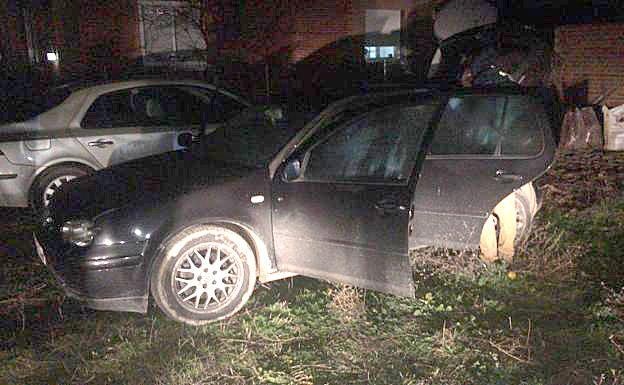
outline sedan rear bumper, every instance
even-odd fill
[[[0,155],[0,206],[9,207],[28,207],[28,194],[31,182],[34,176],[35,168],[31,166],[17,165],[10,163],[4,156]]]
[[[84,302],[86,306],[100,310],[128,311],[146,313],[148,304],[147,286],[143,256],[144,242],[138,243],[108,245],[96,245],[89,248],[62,246],[43,236],[35,234],[34,239],[37,252],[42,261],[53,274],[68,296]]]

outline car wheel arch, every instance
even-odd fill
[[[516,189],[509,195],[513,194],[515,199],[522,199],[524,204],[526,205],[528,218],[526,218],[527,224],[527,233],[523,235],[521,244],[516,244],[516,247],[522,246],[526,241],[530,233],[533,219],[537,212],[537,208],[534,209],[536,197],[535,196],[535,191],[533,188],[532,182],[529,182],[519,188]],[[500,200],[488,211],[486,216],[483,218],[481,226],[481,232],[479,232],[479,237],[484,230],[485,225],[490,214],[493,214],[494,210],[498,204],[502,202],[507,196]]]
[[[256,257],[252,248],[242,236],[219,223],[212,222],[205,224],[197,224],[174,232],[157,248],[158,252],[154,257],[147,275],[147,294],[164,314],[172,319],[196,326],[227,318],[238,312],[247,302],[253,293],[257,277]],[[226,260],[234,261],[230,266],[237,266],[235,272],[237,278],[235,282],[227,281],[232,285],[239,281],[239,286],[229,293],[222,288],[222,295],[226,293],[223,306],[215,295],[214,288],[212,294],[219,308],[206,310],[211,297],[207,297],[203,310],[198,305],[204,293],[197,295],[198,289],[187,298],[180,301],[180,296],[186,289],[179,291],[175,287],[175,281],[179,279],[172,277],[184,261],[189,249],[192,249],[206,242],[218,244],[217,250],[225,249]],[[203,274],[208,273],[208,267],[201,261],[201,282],[197,280],[196,272],[192,273],[194,277],[191,284],[186,284],[197,288],[203,284],[204,292],[210,283],[204,282],[207,278]],[[196,299],[194,308],[190,310],[184,306],[183,302],[194,296]],[[214,278],[213,286],[224,276]],[[207,246],[210,251],[214,246]],[[184,274],[188,274],[188,266]],[[190,261],[191,265],[198,262]],[[221,265],[216,268],[221,270]]]
[[[33,174],[31,185],[38,176],[45,171],[52,167],[67,166],[74,166],[87,167],[94,171],[101,169],[98,165],[79,158],[64,158],[62,159],[56,159],[39,166]]]
[[[156,260],[159,254],[164,252],[164,248],[169,242],[172,239],[182,232],[187,232],[207,226],[215,226],[224,228],[232,231],[242,237],[243,239],[251,249],[256,261],[256,277],[261,277],[275,271],[267,244],[258,233],[250,226],[237,221],[220,218],[217,219],[197,221],[193,223],[173,228],[169,226],[161,226],[161,230],[154,233],[150,239],[151,248],[148,246],[145,253],[148,258],[146,266],[145,276],[147,283],[146,289],[149,293],[150,277]]]
[[[35,172],[32,176],[28,186],[28,198],[31,205],[33,204],[35,198],[36,186],[38,181],[44,173],[55,168],[62,167],[73,167],[88,168],[90,172],[97,171],[99,168],[92,164],[81,160],[75,159],[69,160],[57,160],[43,165],[37,168]]]

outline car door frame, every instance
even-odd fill
[[[456,249],[474,249],[479,247],[482,228],[495,206],[504,198],[524,185],[537,179],[549,169],[554,159],[555,142],[547,108],[548,102],[542,104],[544,110],[539,112],[542,116],[538,119],[543,137],[543,147],[537,155],[465,155],[459,154],[433,155],[429,153],[435,136],[435,131],[443,113],[440,114],[427,144],[426,157],[423,164],[420,183],[415,192],[413,235],[410,239],[410,248],[429,246],[446,247]],[[495,182],[506,186],[505,191],[498,194],[498,198],[478,211],[458,213],[451,210],[443,210],[435,205],[436,198],[445,195],[440,186],[432,186],[427,174],[433,165],[439,167],[437,171],[448,170],[452,163],[462,160],[469,163],[489,164],[492,171],[490,177],[495,180],[499,170],[505,172],[512,170],[509,174],[523,178]],[[547,97],[542,90],[535,88],[521,89],[517,87],[493,87],[455,90],[448,94],[447,103],[452,97],[475,96],[500,96],[505,97],[525,95],[538,100]],[[522,161],[529,162],[534,161],[534,169],[524,170],[517,165]],[[469,210],[469,199],[462,202],[455,202],[455,207],[461,207],[464,211]],[[525,170],[530,178],[522,175]],[[466,195],[472,194],[468,188]],[[539,167],[540,162],[544,164],[543,168]]]
[[[404,202],[398,214],[402,216],[405,228],[399,231],[405,234],[401,244],[391,252],[382,252],[378,249],[352,244],[347,245],[320,239],[315,240],[302,236],[298,241],[292,238],[292,244],[281,245],[280,237],[276,214],[287,197],[283,196],[285,191],[279,188],[286,185],[295,186],[310,186],[311,190],[318,189],[322,193],[329,191],[338,194],[365,196],[369,193],[376,194],[375,190],[383,189],[384,183],[359,182],[311,181],[301,180],[285,181],[282,174],[289,161],[295,158],[308,158],[315,147],[349,124],[347,120],[318,138],[314,137],[323,125],[323,119],[327,119],[341,111],[344,106],[358,101],[354,97],[335,106],[330,113],[323,113],[321,118],[315,120],[307,132],[294,138],[286,147],[291,150],[278,156],[281,161],[272,174],[273,236],[276,263],[279,270],[287,271],[313,277],[332,280],[406,296],[413,296],[413,278],[408,253],[409,227],[411,216],[409,207],[418,176],[418,171],[423,162],[425,137],[429,135],[430,125],[424,128],[423,137],[408,179],[404,184],[394,184],[393,188],[398,195],[404,194]],[[381,278],[376,281],[361,276],[368,266],[371,258],[376,259]],[[298,255],[306,242],[316,245],[325,256],[324,259],[319,260],[308,253],[303,256]],[[403,91],[395,95],[410,95],[410,92]],[[386,107],[398,106],[399,103],[388,103]],[[334,271],[338,267],[352,271]],[[410,105],[409,101],[402,101],[401,105]],[[368,115],[367,111],[359,113],[359,116]],[[359,261],[357,266],[348,263],[354,261]],[[436,120],[437,110],[430,121]],[[396,267],[387,265],[393,262],[397,263]],[[383,257],[393,259],[387,262]],[[293,193],[293,188],[285,193]],[[280,255],[289,252],[293,255]]]
[[[85,96],[81,107],[71,121],[69,126],[68,135],[76,139],[89,155],[102,167],[106,167],[111,165],[111,156],[107,157],[108,161],[104,162],[88,148],[86,144],[79,140],[80,137],[93,137],[93,141],[106,140],[111,136],[120,135],[139,135],[147,133],[167,135],[171,136],[170,140],[165,140],[172,145],[165,150],[170,151],[182,149],[177,140],[179,135],[187,132],[191,134],[201,131],[201,125],[179,126],[158,125],[150,126],[122,126],[107,128],[88,128],[82,127],[82,122],[87,112],[96,100],[105,95],[112,93],[135,89],[148,88],[152,88],[175,87],[182,88],[186,87],[203,89],[213,94],[219,93],[227,97],[231,98],[244,105],[248,106],[249,104],[234,95],[215,87],[211,87],[193,82],[156,82],[147,81],[143,82],[133,82],[126,84],[122,84],[116,87],[114,85],[107,85],[103,87],[95,87],[88,92]],[[140,155],[132,158],[143,157]],[[130,160],[130,158],[122,160],[125,161]]]

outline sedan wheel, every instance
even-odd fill
[[[225,228],[214,226],[198,226],[181,232],[167,241],[154,262],[150,278],[151,293],[158,305],[165,314],[176,321],[197,325],[229,317],[242,308],[253,292],[256,276],[256,266],[255,257],[248,243],[238,233]]]
[[[56,178],[51,181],[44,189],[42,197],[43,207],[48,207],[50,203],[52,197],[60,188],[64,184],[76,178],[76,175],[63,175]]]
[[[64,185],[76,178],[82,176],[89,174],[92,170],[81,165],[75,164],[64,164],[51,167],[42,172],[37,178],[30,191],[31,203],[34,209],[42,213],[50,204],[53,197],[60,189]]]

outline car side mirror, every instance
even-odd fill
[[[185,132],[187,133],[183,133],[178,136],[178,145],[182,147],[188,148],[192,146],[193,140],[193,136],[191,133]]]
[[[301,173],[301,164],[299,160],[298,159],[294,159],[289,161],[288,162],[284,168],[282,173],[284,181],[292,181],[300,177]]]

